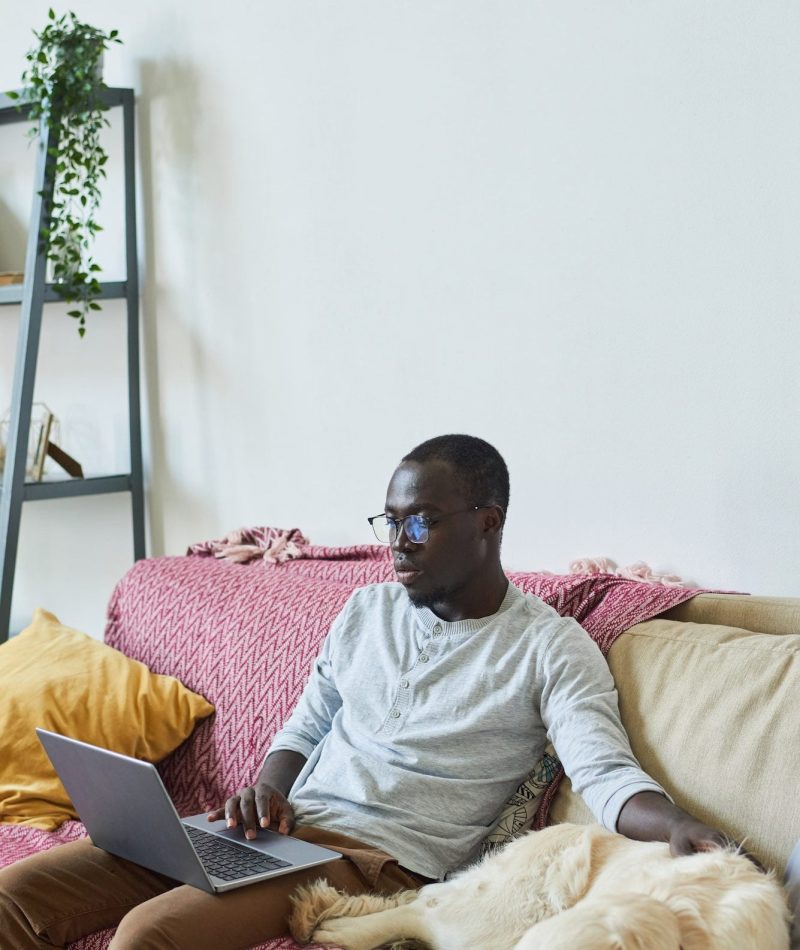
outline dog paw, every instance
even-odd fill
[[[297,943],[304,945],[310,942],[312,933],[321,923],[337,902],[341,902],[344,897],[339,891],[329,885],[325,879],[320,879],[309,885],[301,885],[291,896],[292,909],[288,921],[290,933]]]
[[[339,946],[346,950],[372,950],[375,945],[363,939],[358,933],[358,925],[357,920],[346,918],[333,918],[325,921],[321,927],[314,931],[312,938],[313,942],[325,945],[334,945]]]

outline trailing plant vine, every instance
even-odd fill
[[[106,33],[78,20],[73,11],[58,17],[50,8],[48,23],[41,32],[34,32],[39,44],[25,55],[28,64],[22,75],[23,91],[6,93],[10,98],[19,100],[19,108],[27,108],[34,124],[28,135],[37,137],[44,123],[50,128],[48,176],[41,196],[46,200],[52,194],[45,216],[41,237],[50,264],[54,289],[65,302],[76,305],[67,313],[78,321],[78,331],[81,337],[85,334],[87,313],[101,308],[97,300],[102,290],[97,276],[102,269],[91,254],[94,238],[102,228],[95,219],[101,196],[100,186],[108,156],[99,139],[102,128],[109,125],[100,95],[106,88],[101,75],[103,53],[111,43],[121,43],[116,29]]]

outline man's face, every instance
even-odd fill
[[[448,613],[457,613],[457,607],[468,586],[485,571],[492,569],[496,552],[484,528],[486,512],[470,510],[477,502],[469,497],[449,464],[436,460],[423,463],[403,462],[393,475],[388,488],[385,509],[386,515],[398,520],[414,514],[420,514],[434,521],[445,515],[453,515],[431,526],[428,540],[422,544],[411,543],[403,530],[392,544],[396,573],[414,605],[431,607],[442,619],[449,619]]]

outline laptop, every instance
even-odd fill
[[[36,732],[95,846],[169,877],[211,893],[218,893],[341,858],[340,853],[259,827],[256,840],[247,841],[241,826],[229,830],[224,819],[209,823],[206,813],[180,819],[154,765],[37,727]]]

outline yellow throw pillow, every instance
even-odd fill
[[[30,627],[0,646],[0,821],[54,831],[67,819],[78,817],[34,730],[39,727],[154,763],[168,755],[190,735],[198,721],[213,713],[213,706],[172,677],[154,674],[143,664],[82,633],[62,625],[53,614],[37,608]]]

